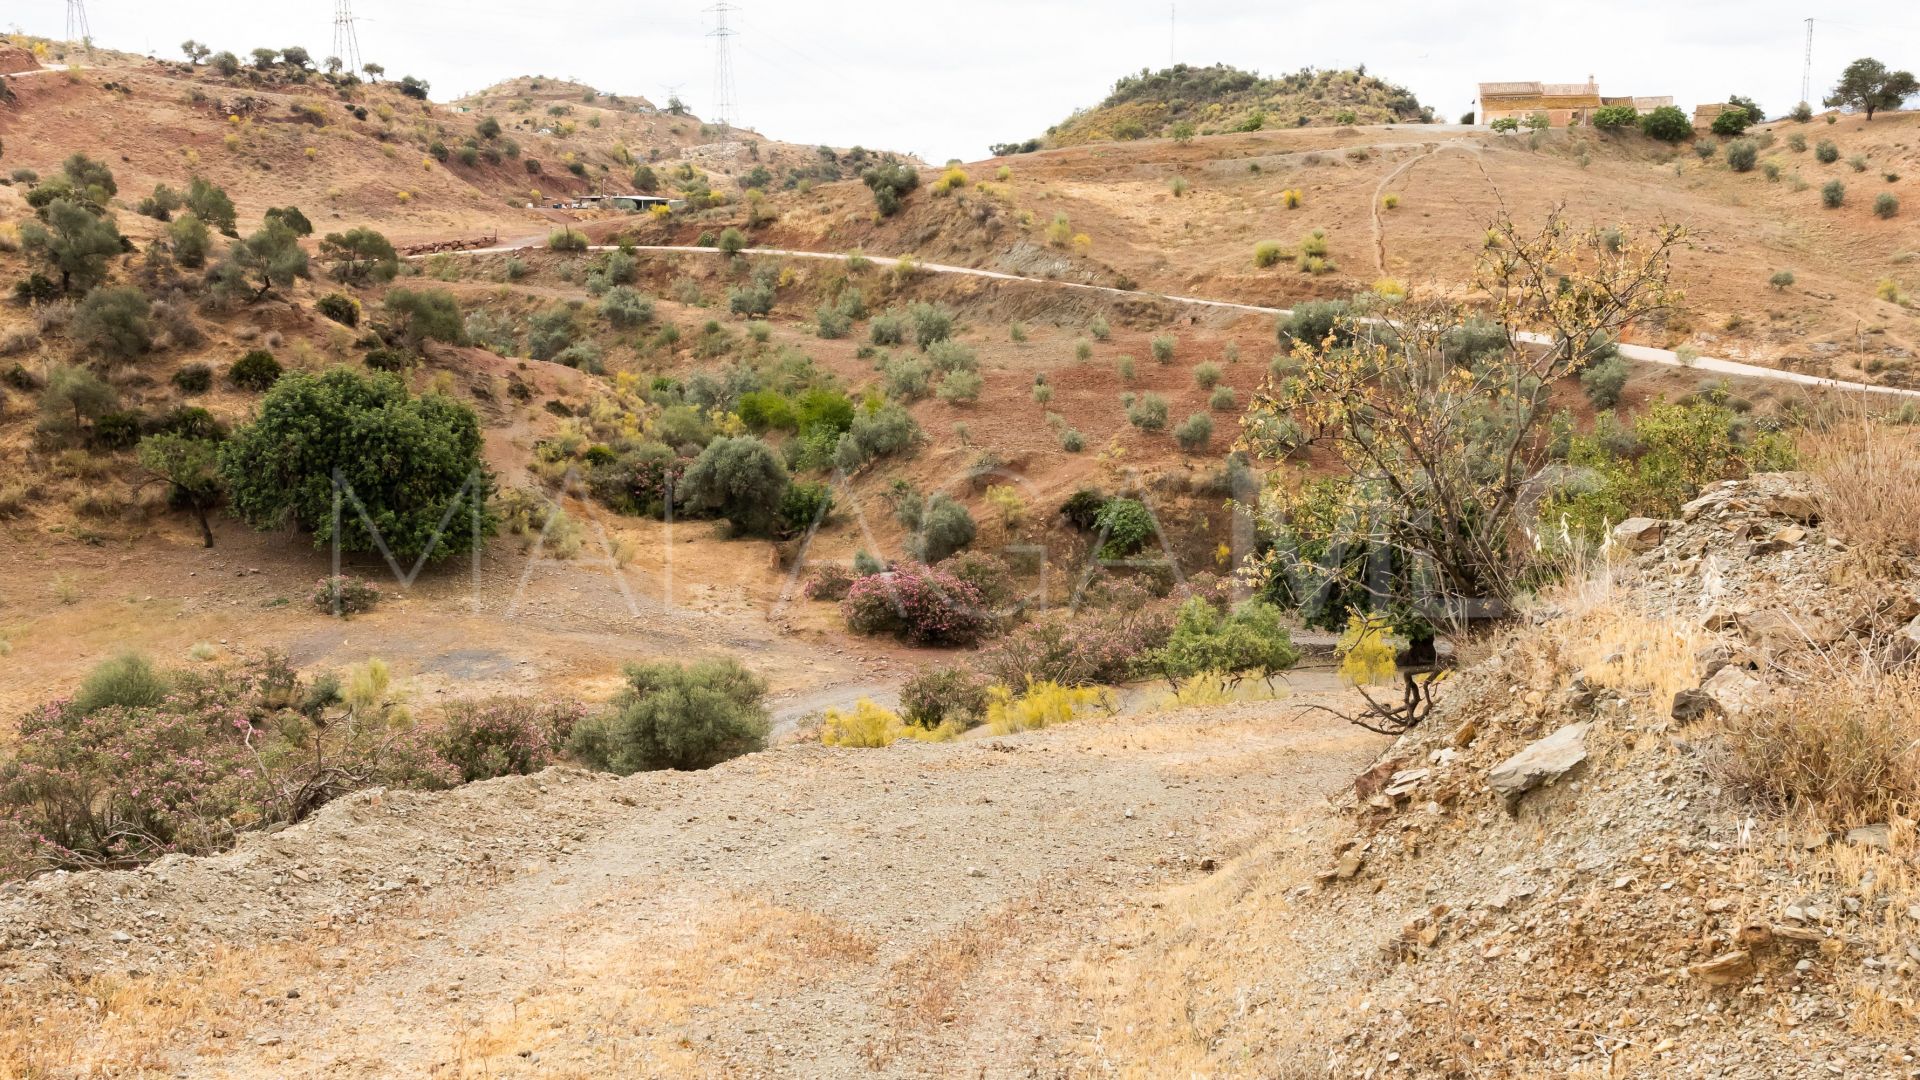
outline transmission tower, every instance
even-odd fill
[[[78,44],[90,49],[92,37],[83,0],[66,0],[66,29],[67,39],[70,44]]]
[[[1814,25],[1815,19],[1809,17],[1806,21],[1806,39],[1801,101],[1810,104],[1811,84],[1810,80]]]
[[[335,6],[334,29],[332,55],[342,61],[348,73],[357,74],[362,66],[354,15],[352,14],[350,0],[336,0]]]
[[[707,35],[715,39],[715,67],[714,82],[715,120],[719,125],[730,127],[737,118],[737,103],[731,47],[731,39],[738,33],[728,25],[728,15],[742,9],[723,0],[705,11],[715,16],[715,29]]]

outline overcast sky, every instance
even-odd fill
[[[1478,81],[1532,80],[1576,82],[1594,74],[1608,94],[1673,94],[1685,106],[1743,93],[1777,116],[1799,99],[1808,5],[1759,0],[1733,6],[1674,0],[1615,0],[1611,3],[1455,4],[1297,0],[1288,3],[1182,0],[1172,26],[1167,2],[1030,0],[744,0],[732,18],[739,121],[779,140],[898,149],[936,161],[985,157],[988,144],[1036,135],[1078,107],[1095,104],[1121,75],[1178,61],[1199,65],[1222,62],[1268,74],[1357,65],[1408,87],[1449,121],[1472,107]],[[523,73],[578,78],[603,90],[664,101],[672,85],[701,116],[714,115],[713,1],[515,4],[502,0],[352,0],[363,57],[429,80],[438,101]],[[188,36],[243,55],[252,47],[303,45],[318,58],[331,52],[334,0],[85,0],[95,39],[103,45],[173,57]],[[1920,11],[1893,6],[1816,22],[1813,63],[1815,103],[1847,61],[1868,54],[1907,70],[1920,68]],[[13,0],[4,18],[31,34],[64,35],[64,0]]]

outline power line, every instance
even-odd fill
[[[71,44],[79,44],[90,50],[92,37],[83,0],[66,0],[66,27],[67,41]]]
[[[354,17],[352,13],[350,0],[336,0],[332,55],[342,61],[348,73],[358,73],[362,65]]]
[[[732,127],[738,118],[737,93],[735,85],[731,44],[737,32],[728,25],[728,16],[741,9],[723,0],[705,11],[714,15],[716,26],[707,36],[715,38],[715,58],[714,91],[716,122],[723,127]]]

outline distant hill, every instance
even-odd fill
[[[1197,67],[1182,64],[1156,72],[1146,71],[1118,80],[1109,96],[1096,107],[1080,111],[1047,131],[1045,138],[993,147],[996,154],[1105,141],[1123,141],[1172,135],[1175,124],[1190,124],[1196,134],[1298,127],[1433,121],[1433,112],[1405,88],[1367,74],[1365,70],[1310,70],[1270,78],[1224,65]]]

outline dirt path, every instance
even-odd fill
[[[1620,355],[1639,362],[1692,369],[1722,375],[1840,391],[1920,398],[1920,390],[1839,380],[1705,356],[1684,360],[1674,351],[1624,343],[1619,347]],[[1131,298],[1157,300],[1181,304],[1283,317],[1291,315],[1290,309],[1025,276],[998,271],[914,261],[919,271],[1006,281]],[[747,248],[744,255],[845,261],[850,257],[844,253],[771,248]],[[630,250],[662,254],[719,256],[718,249],[675,245],[638,245]],[[543,246],[545,241],[531,241],[490,248],[441,253],[441,257],[501,254]],[[863,255],[872,264],[895,267],[901,260],[894,257]],[[1522,333],[1518,339],[1533,344],[1553,344],[1550,336]],[[609,245],[593,245],[591,251],[620,250]]]
[[[559,770],[436,794],[364,794],[337,803],[310,822],[212,859],[171,859],[139,873],[54,876],[0,899],[0,941],[13,984],[49,994],[15,1006],[45,1012],[74,976],[139,971],[128,991],[151,1005],[146,980],[166,980],[170,1025],[136,1053],[90,1012],[64,1042],[58,1021],[45,1022],[45,1052],[73,1061],[136,1059],[178,1077],[853,1076],[1055,1075],[1095,1054],[1081,1037],[1094,1028],[1074,967],[1131,947],[1112,927],[1156,903],[1154,890],[1210,872],[1285,815],[1318,807],[1378,750],[1380,738],[1272,702],[1141,718],[1083,720],[1041,732],[881,750],[777,749],[698,774],[649,773],[625,779]]]

